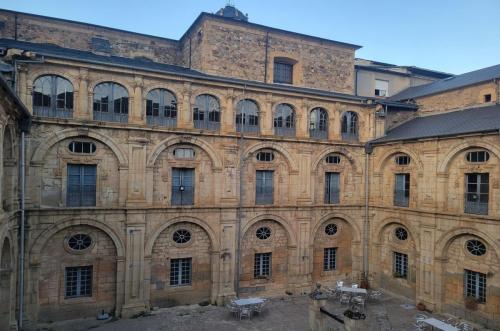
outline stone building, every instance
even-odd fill
[[[25,238],[24,317],[27,323],[97,315],[102,311],[126,318],[152,307],[207,301],[221,305],[228,297],[251,295],[276,296],[309,292],[314,282],[333,284],[339,279],[367,283],[424,303],[431,309],[452,312],[495,327],[500,322],[500,265],[499,146],[500,108],[498,104],[498,72],[489,67],[479,81],[461,75],[410,88],[384,100],[355,95],[355,45],[295,33],[250,23],[242,13],[228,8],[215,14],[202,13],[178,41],[95,25],[4,10],[0,11],[0,38],[1,69],[17,94],[8,94],[14,103],[2,99],[2,115],[29,110],[32,123],[26,142]],[[19,126],[12,125],[9,133],[3,135],[2,189],[7,191],[0,231],[2,279],[1,317],[15,327],[20,273],[14,268],[20,248],[16,240],[20,235],[16,202],[17,152],[4,156],[19,145]],[[481,95],[489,91],[489,102]]]

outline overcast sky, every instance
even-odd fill
[[[401,65],[413,65],[458,74],[500,63],[500,0],[291,0],[235,0],[235,6],[248,15],[251,22],[287,30],[355,44],[363,46],[355,55],[359,57]],[[163,0],[79,0],[0,0],[0,8],[15,10],[102,25],[175,39],[179,38],[201,11],[214,12],[226,4],[227,0],[185,0],[181,1]]]

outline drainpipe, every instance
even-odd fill
[[[369,265],[369,247],[368,243],[369,237],[369,175],[369,165],[370,155],[373,151],[373,147],[369,142],[365,146],[365,213],[363,231],[363,279],[368,281]]]
[[[265,51],[264,68],[264,83],[267,83],[267,76],[268,58],[268,54],[269,36],[269,32],[266,32],[266,36]]]

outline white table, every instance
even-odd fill
[[[343,292],[348,292],[358,294],[362,294],[366,295],[367,294],[367,290],[362,288],[343,287],[342,287],[340,287],[340,291]]]
[[[248,298],[244,299],[239,299],[234,301],[235,304],[239,306],[253,305],[265,303],[263,302],[265,301],[261,298]]]
[[[424,319],[422,322],[431,326],[434,328],[435,327],[441,330],[446,331],[458,331],[458,328],[439,320],[434,318],[427,318],[429,319]]]

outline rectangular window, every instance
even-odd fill
[[[326,271],[335,270],[336,268],[336,254],[337,248],[324,248],[324,257],[323,270]]]
[[[374,91],[375,96],[386,97],[390,96],[388,94],[389,81],[382,80],[376,79],[375,82],[375,93]]]
[[[491,102],[491,94],[485,94],[484,96],[484,100],[485,104],[487,102]]]
[[[394,277],[399,278],[407,278],[408,270],[408,255],[406,254],[401,253],[397,252],[393,252],[393,267]]]
[[[274,187],[273,178],[274,171],[270,170],[256,170],[256,204],[273,204]]]
[[[394,197],[394,205],[402,207],[409,207],[410,187],[410,174],[396,174],[395,178]]]
[[[194,205],[194,169],[190,168],[172,168],[172,188],[171,205]]]
[[[325,175],[325,203],[328,204],[338,204],[339,202],[340,188],[339,189],[340,177],[340,173],[332,172],[326,172]]]
[[[192,272],[192,258],[181,258],[179,259],[171,259],[170,270],[170,286],[185,286],[191,284]]]
[[[476,298],[479,302],[483,303],[486,302],[486,275],[482,273],[464,269],[464,293],[465,297],[472,297]]]
[[[67,167],[67,206],[71,207],[88,206],[96,206],[96,165],[68,164]]]
[[[92,278],[93,266],[79,266],[77,267],[69,267],[65,268],[65,298],[86,297],[92,296]]]
[[[288,63],[284,62],[276,61],[274,63],[274,83],[291,84],[293,84],[293,64]]]
[[[257,253],[256,255],[255,253],[254,272],[254,278],[266,278],[270,276],[271,274],[271,258],[272,260],[271,254],[273,253]]]
[[[487,215],[488,213],[489,191],[489,173],[467,173],[465,179],[466,183],[465,204],[465,213]]]

